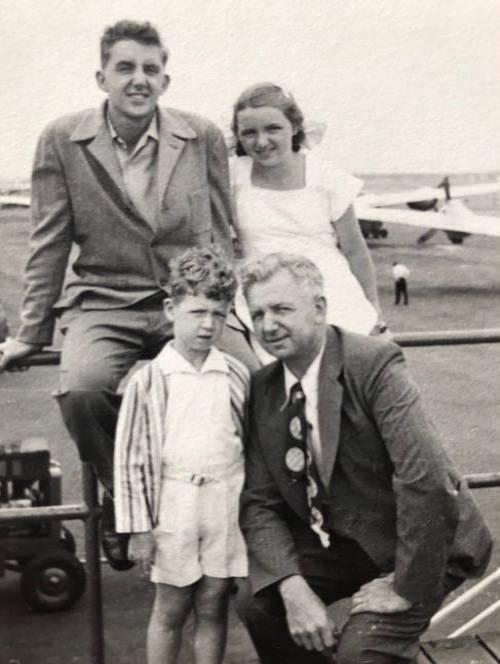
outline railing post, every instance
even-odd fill
[[[101,514],[98,499],[97,481],[93,470],[90,464],[82,463],[83,495],[89,514],[85,522],[85,544],[87,579],[87,600],[88,622],[90,629],[90,639],[89,644],[90,664],[105,664],[103,611],[102,598],[102,583],[100,562],[99,533],[99,521]]]

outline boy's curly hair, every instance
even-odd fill
[[[170,272],[168,289],[170,297],[177,303],[187,295],[203,295],[210,299],[221,301],[232,302],[237,288],[237,279],[231,263],[221,248],[216,244],[209,247],[196,247],[188,250],[170,262]]]

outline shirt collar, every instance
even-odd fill
[[[309,366],[306,372],[300,380],[305,395],[310,397],[317,393],[320,367],[326,344],[326,337],[320,350]],[[285,400],[283,404],[282,409],[287,406],[290,398],[290,393],[291,389],[299,380],[284,363],[284,372]]]
[[[167,376],[177,373],[202,373],[215,372],[229,374],[229,368],[222,352],[215,347],[211,347],[203,365],[200,371],[199,371],[175,349],[170,341],[161,351],[155,360],[163,374]]]
[[[156,110],[147,128],[141,136],[133,151],[134,153],[139,149],[144,146],[148,139],[151,138],[157,142],[159,141],[158,118]],[[108,107],[106,110],[106,120],[113,141],[117,143],[122,149],[127,150],[127,146],[124,140],[121,138],[113,125]]]

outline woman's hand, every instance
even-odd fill
[[[390,330],[387,325],[383,320],[379,320],[374,326],[370,332],[370,336],[376,336],[381,339],[388,340],[392,340],[393,336]]]

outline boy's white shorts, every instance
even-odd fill
[[[239,471],[236,475],[219,481],[211,480],[199,484],[169,477],[162,477],[159,524],[154,531],[156,545],[155,558],[151,576],[151,581],[180,587],[193,584],[205,575],[219,578],[240,577],[248,575],[248,569],[245,543],[238,524],[239,498],[243,482],[243,473]]]

